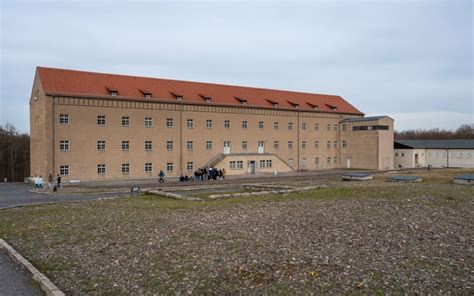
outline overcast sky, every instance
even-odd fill
[[[0,125],[11,121],[21,132],[29,132],[29,98],[36,66],[43,66],[240,85],[340,95],[367,115],[388,115],[394,118],[396,130],[435,127],[453,129],[464,123],[474,123],[473,70],[473,1],[387,1],[261,2],[196,2],[189,4],[182,3],[139,1],[118,3],[107,1],[34,2],[1,0],[1,28]]]

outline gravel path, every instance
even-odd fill
[[[375,181],[370,183],[341,183],[336,187],[298,194],[198,203],[165,200],[161,198],[149,197],[95,202],[92,207],[85,204],[62,204],[7,210],[0,223],[15,223],[13,228],[0,228],[0,233],[26,256],[33,261],[64,291],[71,294],[130,294],[139,295],[184,293],[193,294],[340,294],[353,293],[372,294],[376,293],[473,294],[473,247],[474,243],[473,188],[447,184],[395,184]]]

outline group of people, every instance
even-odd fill
[[[225,178],[226,172],[225,168],[219,169],[212,167],[210,168],[200,168],[194,172],[194,177],[192,176],[185,175],[181,175],[179,179],[180,182],[196,180],[204,181],[205,180],[224,180]],[[161,169],[158,175],[160,184],[161,183],[163,183],[165,175],[163,171]]]
[[[48,182],[49,190],[53,190],[56,185],[56,189],[62,188],[61,187],[61,175],[60,177],[59,173],[55,179],[51,173],[50,173],[48,177]],[[43,177],[41,176],[43,175],[35,175],[33,178],[34,186],[35,184],[35,189],[44,189],[45,186]]]
[[[194,172],[195,181],[196,180],[203,180],[201,181],[208,180],[224,180],[225,178],[226,172],[225,168],[219,169],[212,167],[207,169],[205,168],[201,168]]]

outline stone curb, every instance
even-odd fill
[[[5,241],[0,238],[0,249],[5,250],[10,257],[19,264],[32,275],[33,280],[37,281],[44,292],[49,296],[61,296],[66,295],[55,285],[43,274],[37,269],[27,260],[12,247]]]

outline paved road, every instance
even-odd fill
[[[34,286],[31,278],[20,266],[15,263],[0,249],[0,296],[9,296],[13,295],[17,296],[30,295],[43,295],[38,288]]]
[[[88,195],[80,195],[74,194],[68,195],[56,194],[52,195],[41,193],[30,192],[32,185],[23,183],[0,183],[0,209],[24,205],[37,204],[63,201],[85,201],[94,200],[106,197],[118,196],[117,195],[108,193]],[[121,195],[126,195],[125,193]]]

